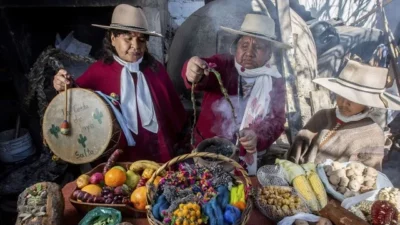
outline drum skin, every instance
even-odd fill
[[[102,97],[90,90],[79,88],[72,88],[68,90],[67,120],[70,128],[70,133],[66,135],[60,133],[60,126],[64,119],[65,105],[65,92],[62,92],[53,98],[46,110],[43,118],[42,129],[43,136],[47,145],[55,155],[64,161],[75,164],[82,164],[91,162],[98,158],[107,151],[113,150],[118,143],[121,134],[121,130],[111,108]]]

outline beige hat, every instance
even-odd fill
[[[338,78],[317,78],[312,81],[345,98],[353,102],[372,107],[396,110],[400,110],[400,98],[384,91],[387,82],[388,72],[388,68],[375,67],[352,60],[348,60],[347,64],[341,72]]]
[[[146,34],[154,36],[163,37],[162,35],[153,31],[148,31],[148,23],[143,11],[141,8],[134,7],[130,5],[126,4],[121,4],[116,6],[113,12],[112,17],[111,23],[109,26],[105,25],[92,24],[93,26],[102,28],[107,29],[117,29],[121,30],[132,31]]]
[[[278,41],[277,40],[275,32],[275,23],[273,19],[266,15],[252,14],[247,14],[241,26],[240,30],[236,30],[234,29],[221,26],[221,29],[230,33],[242,35],[250,36],[266,40],[272,42],[276,47],[288,49],[293,47],[292,46]]]

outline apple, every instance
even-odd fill
[[[129,169],[126,173],[127,176],[125,184],[130,188],[133,189],[135,189],[140,179],[140,176],[134,172],[130,170]]]
[[[100,184],[103,180],[104,182],[104,177],[102,173],[98,172],[97,172],[93,174],[90,178],[89,182],[92,184]]]

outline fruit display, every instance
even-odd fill
[[[309,211],[307,207],[300,197],[296,194],[292,187],[282,186],[268,186],[259,189],[256,195],[256,199],[257,205],[261,212],[266,216],[271,219],[276,221],[281,219],[287,216],[291,216],[301,212],[307,213]]]
[[[154,219],[166,225],[193,225],[208,224],[212,225],[223,224],[229,225],[237,222],[246,208],[247,200],[246,201],[247,191],[243,183],[236,182],[231,175],[225,172],[222,166],[217,164],[210,167],[199,165],[193,165],[185,163],[180,163],[177,171],[168,171],[164,177],[160,179],[154,202],[151,206],[151,213]]]
[[[146,160],[141,160],[134,162],[129,165],[115,163],[122,152],[121,150],[117,149],[110,157],[101,172],[96,172],[89,174],[83,174],[78,177],[76,181],[77,188],[72,194],[71,199],[84,203],[107,204],[118,204],[129,205],[137,210],[144,211],[146,204],[146,192],[147,194],[146,182],[160,166],[160,165],[155,162]],[[161,180],[161,176],[157,176],[155,184]]]
[[[315,170],[315,164],[307,164],[299,165],[291,162],[287,160],[276,159],[276,164],[280,165],[284,170],[286,177],[287,182],[291,184],[294,188],[297,193],[302,197],[307,205],[313,212],[317,212],[321,209],[327,204],[327,196],[326,191],[318,175]]]
[[[376,189],[376,183],[378,172],[374,168],[366,166],[361,163],[355,162],[351,162],[347,164],[347,166],[339,162],[334,162],[330,165],[325,165],[324,169],[330,183],[334,190],[342,194],[346,198],[355,196],[361,193],[364,193]]]

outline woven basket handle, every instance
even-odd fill
[[[247,173],[243,167],[238,163],[236,161],[229,158],[220,154],[211,153],[207,152],[193,152],[193,153],[181,155],[174,158],[164,164],[156,171],[154,173],[147,183],[148,190],[147,195],[148,199],[148,203],[153,202],[154,198],[153,198],[155,193],[152,192],[155,191],[151,186],[155,187],[153,183],[156,177],[157,176],[164,170],[169,167],[175,164],[186,160],[187,159],[198,157],[206,157],[211,158],[230,163],[231,164],[239,171],[240,171],[244,178],[247,189],[250,189],[252,185],[251,181]]]

